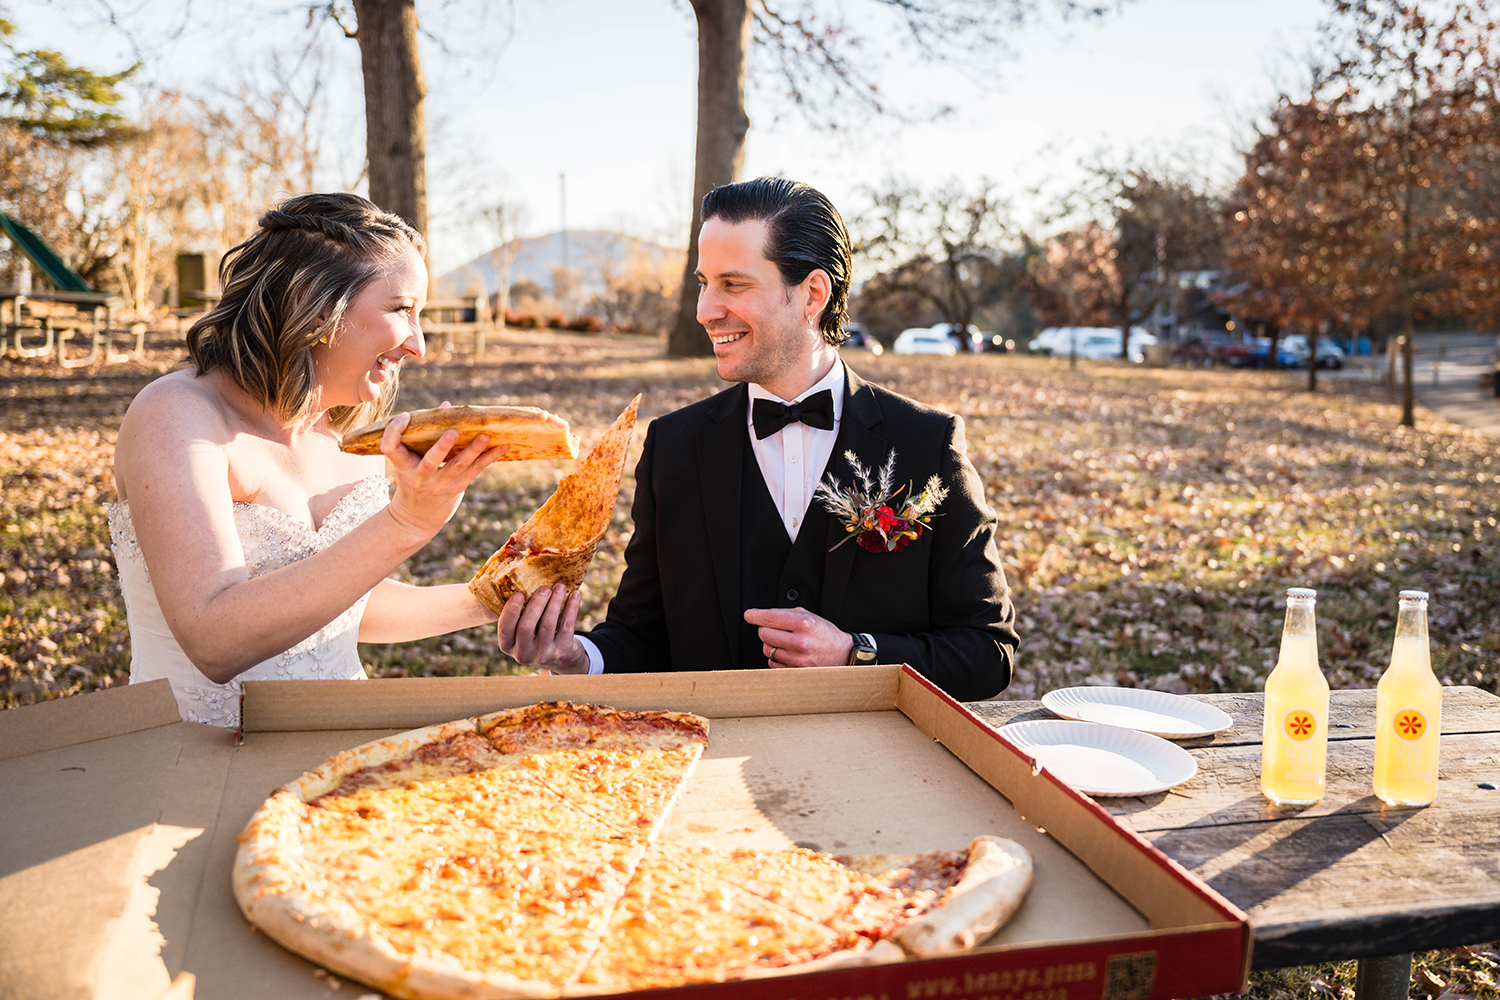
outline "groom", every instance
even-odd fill
[[[850,243],[842,218],[825,196],[806,185],[776,177],[716,187],[703,200],[698,263],[698,317],[713,343],[720,378],[738,385],[651,422],[638,466],[625,572],[602,625],[575,636],[579,597],[558,587],[508,602],[498,624],[500,649],[520,661],[563,674],[906,663],[961,701],[988,698],[1007,687],[1017,641],[1009,593],[995,545],[996,516],[983,500],[980,480],[966,457],[963,421],[862,380],[839,357],[850,281]],[[897,514],[936,475],[946,495],[919,536],[891,549],[866,534],[856,539],[812,494],[828,472],[847,490],[856,477],[847,453],[873,473],[895,455],[889,514]]]

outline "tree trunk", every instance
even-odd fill
[[[425,155],[424,84],[418,52],[418,22],[414,0],[354,0],[364,91],[370,200],[381,207],[399,215],[426,237],[428,224]]]
[[[1309,353],[1308,358],[1308,391],[1314,394],[1317,390],[1317,354],[1319,345],[1321,324],[1314,323],[1311,328],[1308,338]]]
[[[691,0],[698,27],[698,95],[694,185],[691,226],[677,321],[669,335],[667,353],[673,356],[699,356],[712,354],[712,346],[696,317],[698,236],[702,199],[712,188],[738,180],[743,167],[746,135],[750,124],[745,109],[746,61],[752,16],[748,0]]]
[[[1411,428],[1415,428],[1414,411],[1414,324],[1410,308],[1403,317],[1402,350],[1402,410],[1401,425]]]

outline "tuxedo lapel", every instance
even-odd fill
[[[846,487],[852,483],[853,471],[843,454],[851,450],[866,467],[879,468],[891,451],[890,442],[873,429],[883,420],[878,403],[866,383],[846,366],[846,397],[838,435],[824,478],[831,472],[838,483]],[[837,517],[828,514],[826,532],[828,554],[825,558],[822,597],[818,613],[825,619],[836,620],[845,597],[858,547]]]
[[[719,598],[726,639],[734,668],[739,668],[741,610],[740,577],[742,467],[747,440],[748,387],[742,384],[721,394],[709,411],[710,422],[696,441],[698,471],[705,523],[709,526],[710,560]]]

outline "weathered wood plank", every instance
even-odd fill
[[[1389,815],[1367,812],[1146,833],[1149,840],[1247,912],[1256,930],[1254,964],[1262,968],[1355,958],[1494,940],[1500,933],[1500,826],[1495,809],[1391,810]]]
[[[1259,795],[1261,696],[1257,694],[1199,696],[1233,716],[1236,725],[1213,737],[1181,742],[1200,762],[1197,776],[1169,792],[1144,797],[1099,799],[1102,805],[1248,913],[1256,930],[1254,966],[1270,968],[1367,957],[1500,939],[1500,789],[1480,785],[1500,785],[1500,699],[1473,687],[1445,688],[1438,798],[1424,810],[1387,807],[1372,795],[1374,691],[1338,691],[1331,697],[1327,794],[1312,807],[1277,807]],[[1053,716],[1035,702],[983,702],[968,706],[992,725]]]
[[[1260,796],[1260,746],[1213,747],[1193,752],[1199,763],[1198,773],[1189,781],[1165,793],[1142,797],[1099,800],[1110,812],[1127,818],[1139,832],[1318,817],[1337,814],[1402,812],[1383,805],[1373,794],[1373,739],[1330,742],[1326,789],[1323,799],[1312,807],[1277,806]],[[1440,754],[1438,796],[1431,809],[1489,810],[1500,826],[1500,789],[1482,789],[1481,782],[1500,786],[1500,738],[1493,734],[1443,735]]]

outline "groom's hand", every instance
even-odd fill
[[[853,648],[853,637],[829,621],[803,609],[749,609],[744,612],[744,620],[757,627],[769,665],[775,667],[809,667],[847,664]]]
[[[536,591],[528,600],[518,593],[511,595],[500,616],[497,628],[499,649],[521,663],[558,673],[579,674],[589,671],[588,655],[573,634],[582,597],[577,590],[570,592],[560,583],[548,589]]]

